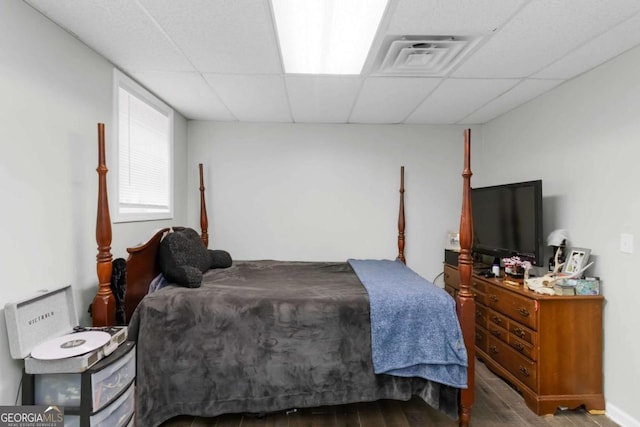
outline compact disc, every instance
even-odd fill
[[[76,356],[92,351],[106,344],[111,338],[110,333],[99,331],[85,331],[61,336],[47,341],[37,346],[32,350],[31,355],[34,358],[44,360],[53,360]]]

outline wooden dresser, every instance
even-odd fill
[[[550,296],[537,294],[527,289],[522,285],[512,286],[504,283],[502,279],[488,278],[474,274],[471,279],[476,299],[476,355],[489,369],[509,382],[522,394],[528,407],[538,415],[553,414],[560,407],[573,409],[583,404],[589,412],[604,412],[602,361],[603,345],[602,314],[603,296]],[[445,264],[444,272],[445,290],[454,296],[459,288],[459,273],[457,267]]]

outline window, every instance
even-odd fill
[[[116,167],[112,170],[117,204],[112,212],[115,222],[119,222],[169,219],[173,218],[173,193],[172,188],[173,166],[173,110],[135,82],[117,70],[114,70],[115,135],[117,139],[114,156]]]

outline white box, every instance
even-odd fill
[[[11,356],[15,359],[25,359],[25,371],[30,374],[51,373],[78,373],[83,372],[113,351],[126,340],[127,332],[127,326],[112,327],[105,331],[111,334],[111,339],[101,347],[81,355],[52,360],[43,360],[30,357],[30,353],[36,346],[53,339],[73,333],[78,324],[77,314],[73,297],[71,286],[65,286],[49,291],[44,291],[32,297],[13,303],[6,303],[5,308],[5,315]]]
[[[48,340],[73,332],[73,328],[78,325],[78,320],[72,292],[71,286],[65,286],[49,291],[44,291],[37,295],[17,302],[5,304],[5,316],[11,356],[15,359],[24,359],[28,357],[34,347]]]

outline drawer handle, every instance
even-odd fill
[[[525,336],[525,331],[518,327],[516,327],[513,332],[521,338],[524,338]]]
[[[489,297],[492,302],[497,303],[498,301],[498,297],[496,295],[492,294]]]
[[[524,350],[524,345],[522,343],[516,342],[513,345],[514,348],[521,352]]]
[[[529,377],[530,375],[529,371],[523,366],[519,366],[519,370],[524,376]]]
[[[479,333],[476,333],[475,339],[476,337],[476,342],[480,341],[484,338],[483,334]]]
[[[491,345],[493,346],[490,346],[490,352],[494,354],[498,354],[498,350],[495,346]]]
[[[501,324],[502,323],[502,319],[499,317],[494,315],[493,317],[492,315],[492,321],[497,324]]]
[[[482,314],[483,315],[482,311],[478,310],[476,310],[476,318],[482,318]]]
[[[527,317],[530,315],[529,311],[524,307],[520,307],[518,310],[518,311],[522,316]]]
[[[501,332],[497,330],[491,330],[491,334],[497,337],[501,337]]]

